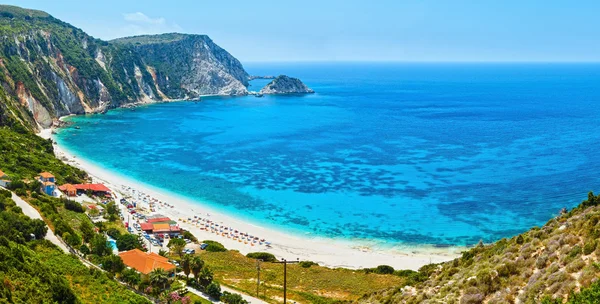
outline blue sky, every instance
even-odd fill
[[[250,1],[125,1],[104,0],[100,1],[68,1],[18,0],[5,3],[43,10],[84,30],[96,38],[109,39],[130,35],[175,32],[206,34],[243,62],[264,61],[553,61],[600,61],[600,1],[522,0],[485,1],[481,0],[416,0],[412,1],[392,0],[337,1],[333,0],[273,1],[254,0]]]

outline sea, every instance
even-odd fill
[[[575,207],[593,190],[600,191],[600,64],[533,63],[253,63],[244,65],[250,75],[286,75],[297,77],[315,90],[316,94],[230,97],[205,97],[200,100],[153,104],[132,109],[116,109],[103,114],[68,117],[71,125],[59,131],[55,139],[69,151],[108,170],[197,202],[199,210],[203,206],[253,223],[300,236],[376,242],[384,246],[408,245],[467,246],[513,236],[536,226],[542,226],[562,209]],[[270,80],[251,81],[250,90],[257,91]]]

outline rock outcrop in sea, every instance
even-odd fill
[[[260,90],[259,94],[288,94],[311,93],[315,92],[307,86],[300,80],[296,78],[289,77],[285,75],[280,75],[273,80]]]

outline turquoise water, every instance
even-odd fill
[[[586,192],[598,188],[600,151],[596,143],[599,135],[600,65],[579,64],[254,64],[246,67],[250,74],[270,75],[283,73],[303,79],[317,94],[293,96],[237,97],[204,98],[201,103],[185,102],[157,104],[138,108],[113,110],[104,115],[91,115],[70,118],[74,125],[59,132],[56,140],[74,153],[127,176],[208,204],[213,208],[262,225],[267,225],[293,233],[352,239],[378,239],[384,244],[470,245],[482,239],[487,242],[510,236],[546,222],[563,207],[573,207],[586,197]]]

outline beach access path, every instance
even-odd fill
[[[11,191],[12,198],[18,207],[19,206],[24,214],[33,219],[38,219],[43,220],[43,219],[38,211],[18,196],[13,192]],[[52,230],[48,226],[48,229],[45,238],[60,248],[66,253],[70,253],[70,252],[66,245],[59,240]]]

